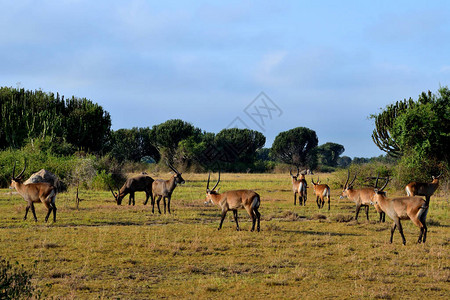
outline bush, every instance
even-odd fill
[[[15,268],[7,261],[4,259],[0,259],[0,299],[18,299],[29,298],[33,296],[35,289],[31,282],[32,274],[25,270],[24,270],[23,266],[19,266],[17,262]],[[39,298],[39,295],[34,295],[38,298]]]
[[[103,170],[97,174],[93,179],[90,187],[95,190],[108,190],[109,186],[114,187],[115,187],[114,181],[112,177],[112,174],[107,173],[105,170]]]

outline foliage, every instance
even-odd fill
[[[374,114],[369,117],[375,120],[375,128],[372,135],[372,138],[375,144],[383,151],[394,157],[400,157],[402,154],[402,150],[400,146],[397,142],[393,137],[391,132],[395,122],[396,118],[409,108],[414,107],[415,103],[411,98],[408,100],[398,101],[394,104],[389,105],[378,115]]]
[[[153,126],[152,130],[154,138],[154,144],[163,155],[163,159],[173,163],[173,157],[174,157],[180,141],[187,139],[191,137],[195,142],[200,142],[202,133],[201,129],[193,126],[192,124],[179,119],[171,119],[161,124]]]
[[[4,259],[0,259],[0,299],[21,299],[28,298],[32,297],[35,291],[35,286],[31,283],[32,274],[24,269],[23,265],[19,266],[16,262],[16,266],[12,266],[8,261]]]
[[[154,131],[147,127],[145,128],[139,128],[135,127],[131,129],[120,129],[111,133],[111,146],[110,152],[112,156],[120,162],[125,161],[140,161],[143,157],[148,156],[157,162],[160,158],[160,154],[154,144],[155,137],[154,136]]]
[[[393,156],[401,156],[398,170],[399,180],[402,184],[414,180],[421,178],[428,178],[441,172],[448,170],[449,157],[448,146],[450,143],[450,90],[446,87],[440,87],[438,95],[423,92],[419,97],[417,101],[410,100],[401,101],[389,106],[381,114],[370,116],[376,120],[376,128],[373,136],[375,142],[380,149]],[[395,146],[387,146],[395,144]]]
[[[317,165],[317,155],[316,148],[318,144],[318,139],[315,131],[304,127],[299,127],[279,133],[275,139],[272,146],[271,151],[272,156],[278,160],[285,163],[298,166],[304,168],[315,169]]]
[[[373,135],[375,144],[382,150],[393,156],[409,155],[416,153],[423,157],[430,157],[442,161],[448,162],[448,152],[446,148],[450,143],[450,90],[446,87],[441,87],[438,95],[423,92],[419,97],[417,101],[409,100],[398,101],[394,104],[387,106],[380,114],[371,116],[375,121],[375,129]]]
[[[332,167],[336,167],[338,164],[338,160],[340,156],[345,150],[344,146],[340,145],[340,144],[328,142],[322,145],[318,146],[317,150],[318,152],[318,156],[319,164],[322,165]]]
[[[108,141],[111,122],[110,115],[100,106],[84,98],[80,99],[75,97],[67,100],[60,96],[38,90],[33,91],[3,87],[0,90],[0,149],[12,148],[16,149],[20,148],[30,141],[42,140],[47,139],[46,143],[64,144],[63,149],[59,149],[64,156],[67,151],[73,151],[72,146],[79,150],[91,152],[101,152]]]
[[[346,168],[347,167],[352,163],[352,159],[350,157],[346,156],[341,156],[343,157],[339,157],[337,161],[337,165],[342,168]]]
[[[113,179],[112,174],[108,173],[104,170],[101,170],[93,179],[90,188],[94,190],[108,190],[110,185],[111,187],[115,186],[119,185],[115,184]]]

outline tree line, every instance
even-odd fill
[[[70,155],[81,152],[99,155],[109,154],[118,161],[151,162],[167,161],[199,169],[211,168],[220,163],[221,168],[228,171],[264,171],[273,167],[277,161],[302,167],[314,169],[319,165],[332,167],[337,165],[337,161],[344,150],[342,145],[330,143],[319,146],[316,133],[311,129],[300,127],[281,133],[276,139],[271,149],[263,148],[267,139],[262,133],[254,130],[233,128],[224,129],[217,133],[206,132],[188,122],[178,119],[173,119],[151,127],[111,130],[111,115],[99,105],[85,98],[74,97],[67,99],[57,93],[2,87],[0,91],[0,149],[19,149],[29,144],[39,143],[39,149],[43,149],[57,155]]]
[[[99,105],[87,99],[74,97],[67,99],[57,93],[2,87],[0,91],[0,149],[19,149],[30,144],[39,143],[39,148],[60,156],[84,153],[99,155],[109,155],[119,162],[169,162],[197,170],[214,169],[219,161],[222,170],[238,172],[249,171],[261,172],[272,169],[279,162],[313,170],[318,168],[323,171],[330,171],[337,167],[346,167],[352,163],[366,163],[374,160],[365,158],[351,158],[347,156],[341,156],[345,150],[342,145],[331,142],[319,145],[315,130],[303,127],[299,127],[279,133],[275,139],[271,148],[264,148],[266,138],[262,133],[254,130],[233,128],[224,129],[217,133],[205,132],[192,124],[179,119],[173,119],[151,127],[111,130],[111,115]],[[390,163],[397,163],[406,170],[404,174],[411,174],[419,171],[424,174],[436,173],[440,170],[448,170],[448,154],[450,118],[450,93],[448,87],[441,87],[436,95],[430,92],[421,94],[417,101],[411,99],[399,101],[387,106],[380,113],[369,116],[374,120],[375,126],[372,136],[375,144],[388,155],[375,160]]]

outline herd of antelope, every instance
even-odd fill
[[[400,220],[411,220],[420,230],[418,243],[425,242],[427,233],[426,218],[429,207],[430,198],[438,187],[440,175],[432,178],[432,183],[410,182],[405,189],[408,196],[392,198],[388,198],[384,190],[389,182],[389,177],[385,178],[385,182],[382,187],[378,188],[379,175],[376,179],[375,186],[357,189],[353,187],[357,174],[350,181],[350,172],[349,172],[340,197],[347,198],[356,204],[356,213],[355,217],[357,221],[360,208],[364,207],[367,220],[369,220],[369,206],[373,205],[380,216],[380,222],[384,222],[386,213],[394,222],[391,231],[390,242],[392,243],[394,231],[398,227],[404,245],[406,242]],[[142,191],[146,192],[145,206],[151,197],[152,211],[153,214],[155,202],[161,215],[160,200],[163,199],[164,207],[164,213],[166,213],[166,198],[167,200],[167,211],[171,213],[170,206],[171,196],[177,185],[185,183],[181,173],[168,162],[168,166],[174,173],[169,180],[157,179],[155,180],[145,173],[128,179],[116,194],[110,186],[111,192],[115,199],[117,205],[121,205],[123,198],[129,193],[129,205],[135,205],[135,192]],[[220,170],[218,180],[212,189],[209,188],[211,174],[209,173],[206,188],[206,203],[212,203],[218,205],[222,211],[221,218],[218,230],[222,229],[222,225],[228,211],[233,211],[236,228],[239,231],[238,216],[238,209],[245,209],[252,220],[251,231],[260,231],[260,216],[259,209],[261,201],[260,195],[254,191],[245,189],[228,191],[220,194],[216,189],[220,181]],[[56,213],[57,209],[55,204],[56,188],[50,184],[45,182],[24,184],[23,175],[26,169],[26,160],[23,170],[15,177],[16,162],[14,165],[10,188],[17,190],[27,203],[24,219],[25,221],[30,207],[36,222],[37,220],[34,203],[42,202],[48,210],[45,220],[46,222],[53,211],[53,221],[56,222]],[[300,206],[305,206],[307,199],[307,180],[297,167],[297,174],[290,173],[294,195],[294,206],[297,201],[297,193]],[[323,208],[326,198],[328,201],[328,210],[330,210],[330,187],[326,184],[321,184],[318,177],[317,182],[311,179],[318,209]]]

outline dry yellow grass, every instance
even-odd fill
[[[369,223],[362,216],[358,223],[353,220],[354,205],[347,200],[339,200],[340,190],[332,189],[331,211],[317,208],[310,187],[306,207],[294,206],[289,175],[253,174],[222,174],[221,191],[242,188],[254,189],[262,196],[261,213],[261,233],[249,232],[252,223],[244,210],[238,211],[242,231],[237,232],[230,212],[221,231],[217,231],[220,215],[218,207],[204,206],[207,174],[186,174],[187,184],[176,189],[172,198],[173,213],[169,215],[152,214],[150,205],[143,206],[144,193],[136,193],[136,207],[116,206],[109,192],[81,192],[80,210],[75,210],[75,192],[57,195],[58,223],[44,224],[45,209],[37,205],[38,223],[31,220],[22,221],[25,209],[25,201],[8,190],[0,190],[0,257],[13,261],[18,261],[34,272],[34,282],[46,298],[73,299],[112,298],[133,299],[166,298],[236,298],[245,299],[256,298],[313,299],[334,298],[357,299],[363,298],[390,299],[448,298],[450,275],[448,200],[444,198],[432,198],[428,216],[429,228],[428,240],[425,245],[415,244],[419,231],[410,221],[403,222],[407,245],[403,247],[398,231],[394,236],[394,244],[389,244],[390,220],[383,224],[374,222],[379,218],[371,207]],[[321,175],[321,180],[326,181],[327,175]],[[389,193],[401,195],[402,191]]]

